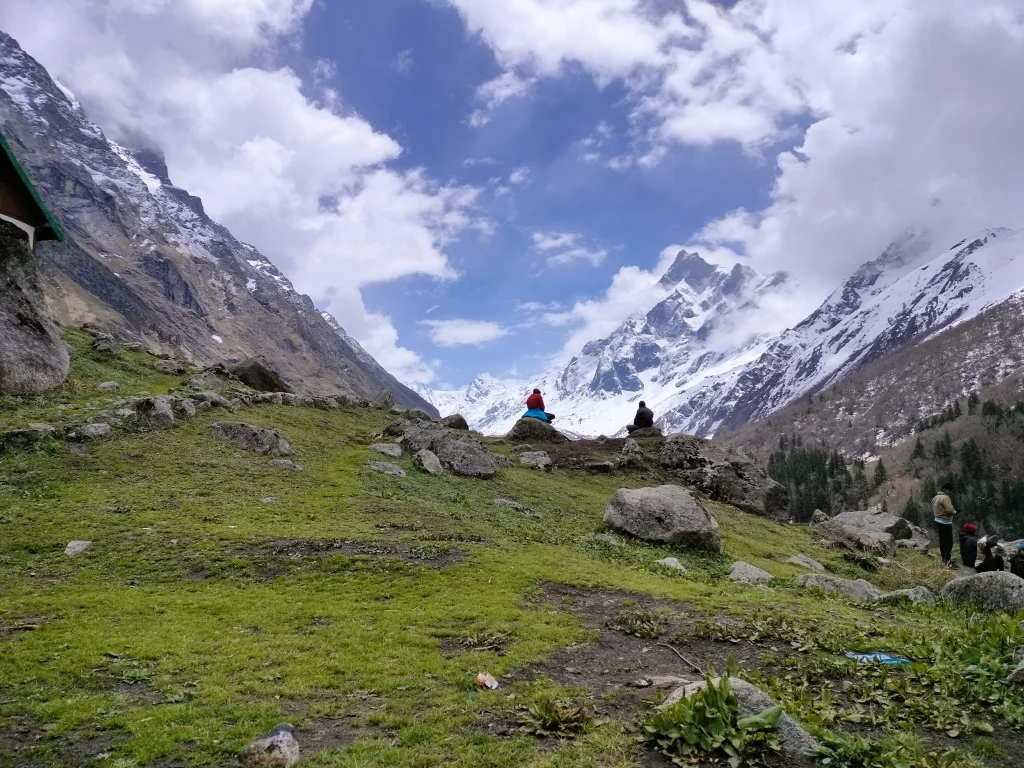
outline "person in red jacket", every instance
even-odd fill
[[[532,394],[528,398],[526,402],[528,410],[526,417],[532,418],[536,418],[550,422],[554,420],[554,415],[546,412],[543,397],[539,389],[534,389]],[[542,414],[545,418],[541,419]]]

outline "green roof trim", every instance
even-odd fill
[[[59,242],[65,242],[67,238],[65,233],[61,226],[51,213],[39,194],[2,133],[0,133],[0,146],[13,165],[23,183],[28,190],[37,206],[43,214],[47,222],[46,226],[40,228],[43,236],[36,239],[55,239]]]

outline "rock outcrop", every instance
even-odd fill
[[[397,459],[402,456],[402,447],[393,443],[378,443],[369,446],[369,450],[378,453]]]
[[[816,573],[812,574],[806,574],[796,577],[794,581],[799,586],[807,588],[817,588],[829,593],[839,594],[857,600],[868,602],[876,602],[881,598],[883,593],[875,586],[863,579],[849,580],[823,574]]]
[[[605,523],[618,530],[623,531],[643,540],[670,543],[677,543],[717,552],[721,551],[721,546],[718,522],[699,501],[687,489],[677,486],[668,485],[659,487],[636,489],[621,489],[615,492],[608,504],[604,518]]]
[[[751,513],[773,518],[781,518],[787,515],[790,503],[789,490],[768,476],[765,470],[748,455],[736,449],[694,436],[674,435],[667,439],[661,448],[660,459],[662,466],[675,472],[686,485],[696,488],[714,500],[730,504]]]
[[[50,317],[36,270],[36,263],[24,232],[9,222],[0,221],[0,395],[32,395],[57,388],[66,380],[70,367],[70,356],[57,328]]]
[[[470,429],[468,422],[461,414],[454,414],[441,419],[441,423],[445,426],[452,429],[467,431]]]
[[[211,435],[228,440],[241,449],[261,455],[280,457],[292,455],[293,451],[287,440],[275,429],[259,427],[240,422],[217,422],[210,426]]]
[[[444,470],[439,459],[432,451],[424,449],[417,452],[413,457],[413,462],[416,467],[429,474],[434,475],[438,475],[443,474]]]
[[[941,589],[941,598],[957,606],[975,606],[990,611],[1013,611],[1024,609],[1024,580],[1007,572],[987,572],[988,573],[972,574],[949,582]]]
[[[482,479],[491,479],[496,475],[498,467],[497,459],[482,443],[463,431],[450,429],[437,422],[400,420],[390,424],[384,434],[398,439],[402,446],[415,454],[423,450],[428,450],[435,454],[443,467],[457,475]]]
[[[771,574],[744,561],[738,561],[731,566],[728,572],[730,580],[742,583],[757,584],[765,584],[775,579]]]
[[[250,388],[259,392],[271,392],[292,393],[293,389],[285,381],[279,372],[263,357],[254,357],[234,366],[229,369],[231,374]]]
[[[801,567],[816,572],[823,572],[826,570],[824,566],[818,562],[802,554],[797,554],[785,559],[787,563]]]
[[[551,443],[555,444],[568,442],[568,438],[548,423],[532,418],[520,418],[508,434],[508,439],[515,441],[528,442]]]
[[[880,602],[887,604],[893,604],[908,603],[918,605],[925,604],[923,605],[935,606],[937,601],[933,593],[925,587],[921,586],[898,590],[885,594],[880,598]]]
[[[908,540],[914,535],[909,522],[902,518],[883,513],[877,509],[844,512],[815,526],[816,531],[829,541],[870,552],[882,554],[891,550],[897,540]]]
[[[532,451],[520,453],[520,465],[539,470],[544,470],[549,469],[552,465],[552,461],[548,453],[541,451]]]

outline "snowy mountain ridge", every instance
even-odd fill
[[[508,382],[484,376],[459,391],[429,393],[441,412],[461,411],[474,427],[495,435],[507,431],[522,412],[525,395],[534,386],[542,387],[549,408],[570,431],[585,434],[621,434],[641,398],[656,411],[661,428],[709,436],[740,428],[824,388],[903,347],[921,343],[938,333],[1024,292],[1024,231],[991,229],[937,252],[926,233],[908,231],[875,259],[863,265],[802,322],[776,335],[741,336],[731,345],[729,329],[742,329],[744,318],[756,317],[760,300],[791,285],[785,274],[762,278],[743,266],[728,272],[682,252],[661,281],[676,287],[643,316],[628,319],[608,338],[589,342],[568,365],[538,376],[535,382]]]

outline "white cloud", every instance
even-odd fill
[[[478,346],[507,336],[509,332],[506,328],[494,322],[459,319],[427,321],[419,321],[429,329],[429,337],[437,345],[443,347],[470,346]]]
[[[411,72],[415,64],[414,53],[414,49],[405,49],[398,54],[393,65],[393,69],[400,74],[405,75]]]
[[[583,244],[583,236],[576,233],[552,232],[532,232],[533,249],[541,253],[547,254],[547,261],[549,265],[556,266],[569,264],[576,261],[580,261],[588,263],[595,267],[600,265],[607,256],[607,251],[599,248],[589,248]]]
[[[207,211],[243,240],[255,244],[322,308],[327,310],[387,368],[408,382],[429,379],[433,366],[401,346],[389,318],[367,311],[359,292],[363,286],[414,274],[446,280],[456,277],[444,248],[470,229],[486,235],[491,225],[476,211],[477,189],[434,182],[420,170],[398,171],[389,166],[403,152],[398,143],[349,110],[335,91],[308,92],[294,71],[274,65],[277,48],[298,45],[300,25],[315,0],[9,0],[0,6],[0,25],[74,91],[90,114],[109,134],[128,144],[152,141],[164,149],[173,180],[203,198]],[[322,59],[313,68],[314,86],[335,77],[334,64]],[[324,199],[337,201],[333,209],[323,209]]]
[[[509,178],[509,183],[513,185],[522,185],[527,183],[530,179],[531,173],[529,168],[525,166],[522,166],[513,171]]]
[[[490,122],[494,111],[508,100],[525,94],[536,82],[536,78],[524,78],[509,70],[494,79],[483,84],[477,89],[477,100],[483,105],[470,115],[468,122],[470,126],[475,128],[484,126]]]

